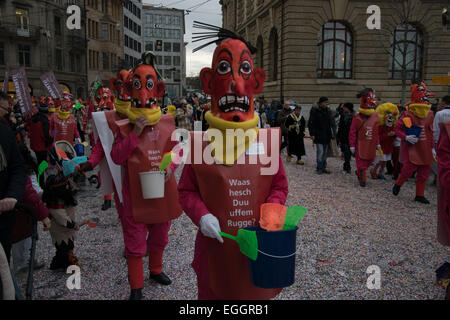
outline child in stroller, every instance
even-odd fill
[[[74,193],[67,177],[66,178],[59,170],[57,173],[48,175],[45,180],[44,187],[43,200],[49,209],[50,215],[52,221],[50,231],[52,241],[56,248],[56,253],[51,263],[50,268],[52,270],[62,269],[66,270],[69,265],[78,265],[78,259],[73,255],[75,234],[79,227],[75,220],[75,208],[77,203],[74,197]]]

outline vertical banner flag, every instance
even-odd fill
[[[27,116],[32,114],[32,101],[28,89],[29,88],[28,83],[26,76],[24,67],[18,68],[20,69],[11,70],[11,77],[15,87],[16,91],[16,96],[17,96],[22,113]]]
[[[52,72],[48,72],[40,77],[41,80],[49,93],[53,99],[62,99],[63,95],[63,92],[61,87],[55,77],[54,73]]]
[[[8,91],[9,83],[9,71],[10,73],[9,67],[6,67],[5,71],[5,75],[4,78],[2,91],[5,93],[9,92]]]

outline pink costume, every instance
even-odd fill
[[[438,188],[438,223],[437,240],[443,245],[450,246],[450,123],[440,123],[440,135],[436,149],[438,164],[438,175],[439,179]]]

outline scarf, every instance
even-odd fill
[[[141,108],[129,108],[127,112],[127,115],[131,123],[135,123],[137,118],[141,116],[146,116],[147,119],[150,123],[150,125],[156,125],[160,120],[162,115],[161,110],[158,106],[158,110],[153,109]]]
[[[209,129],[206,131],[212,148],[212,155],[215,159],[228,166],[232,166],[236,161],[249,147],[256,139],[258,134],[258,128],[259,118],[256,114],[253,119],[242,122],[236,122],[226,121],[215,116],[209,111],[205,114],[205,118],[209,125]],[[221,135],[216,135],[217,131],[218,129]]]
[[[416,116],[419,118],[424,119],[427,117],[431,109],[431,106],[426,104],[410,104],[409,106],[409,110]]]
[[[116,111],[121,114],[126,116],[128,115],[128,111],[130,107],[131,103],[130,101],[125,101],[117,99],[115,99],[114,106]]]
[[[377,111],[374,109],[367,109],[361,108],[357,111],[362,114],[370,117],[372,115]]]

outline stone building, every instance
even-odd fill
[[[333,105],[349,101],[359,105],[356,93],[365,87],[375,88],[379,101],[400,102],[402,95],[402,70],[406,80],[405,94],[407,102],[410,96],[409,89],[412,79],[423,79],[431,90],[440,98],[447,93],[448,88],[431,82],[434,76],[447,76],[450,71],[450,31],[446,32],[442,26],[442,1],[417,0],[399,1],[329,0],[221,0],[224,27],[242,35],[258,48],[258,53],[254,56],[256,65],[264,68],[267,75],[262,95],[268,100],[290,98],[306,106],[315,104],[320,96],[327,96]],[[377,5],[381,10],[381,30],[370,30],[367,25],[367,21],[374,11],[367,11],[370,5]],[[397,10],[402,5],[411,10],[409,15],[406,10]],[[401,16],[406,17],[406,23],[402,25],[399,20]]]
[[[39,0],[35,1],[27,0],[6,0],[0,2],[0,73],[3,77],[6,66],[13,69],[24,66],[31,92],[34,96],[49,95],[39,77],[46,72],[53,71],[58,81],[65,91],[69,91],[76,97],[84,97],[87,92],[86,48],[84,0],[55,0],[49,1]],[[68,30],[66,22],[70,15],[66,11],[68,6],[73,4],[81,7],[81,30]],[[9,91],[12,95],[15,90],[10,78]]]
[[[140,58],[144,48],[143,44],[142,29],[142,0],[129,0],[124,2],[124,7],[123,11],[124,19],[123,17],[124,31],[124,57],[126,63],[130,66],[135,66]]]
[[[90,88],[95,81],[99,81],[103,84],[107,85],[110,78],[116,75],[117,71],[122,68],[124,57],[123,0],[86,0],[87,18],[86,25],[88,42],[87,49],[88,81]]]
[[[145,51],[154,51],[157,60],[156,64],[163,77],[166,84],[166,93],[171,98],[181,97],[184,94],[186,74],[186,52],[184,40],[185,28],[184,10],[173,9],[162,7],[156,7],[149,5],[143,5],[143,26],[144,30],[143,39],[145,47]]]

